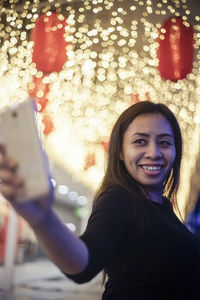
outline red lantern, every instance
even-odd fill
[[[38,70],[47,73],[55,72],[59,72],[62,68],[67,59],[66,49],[67,43],[65,39],[65,28],[67,24],[66,19],[61,15],[54,12],[50,14],[52,15],[43,14],[39,16],[35,24],[35,28],[33,29],[31,38],[34,43],[32,59],[36,66]]]
[[[49,135],[52,131],[54,128],[53,122],[50,116],[48,115],[46,115],[44,116],[42,121],[44,125],[44,129],[43,132],[45,135]]]
[[[150,101],[150,97],[148,92],[145,93],[145,98],[142,100],[140,98],[139,94],[131,94],[131,99],[134,104],[142,101],[146,101]]]
[[[109,150],[109,141],[102,141],[102,145],[103,145],[105,151],[108,152]]]
[[[87,157],[86,155],[84,169],[86,172],[88,169],[96,164],[96,160],[95,155],[94,153],[88,153]]]
[[[180,17],[173,18],[167,19],[162,26],[159,33],[159,37],[158,42],[159,42],[158,53],[159,64],[158,68],[161,76],[165,79],[169,79],[175,81],[185,78],[192,70],[193,65],[194,47],[194,40],[193,35],[194,31],[192,25],[185,21]]]
[[[29,95],[32,97],[36,99],[37,104],[39,104],[38,110],[40,111],[38,112],[42,112],[44,108],[45,108],[48,101],[49,85],[48,83],[44,83],[44,76],[38,78],[35,76],[34,75],[32,83],[30,84]]]

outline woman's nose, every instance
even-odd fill
[[[146,151],[146,157],[148,157],[152,159],[156,159],[161,158],[162,155],[159,147],[157,144],[152,142],[153,143],[149,143],[147,148]]]

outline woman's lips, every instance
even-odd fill
[[[154,165],[140,165],[140,166],[143,170],[145,174],[152,175],[159,175],[161,171],[161,170],[163,167],[163,165],[159,165],[158,164]]]

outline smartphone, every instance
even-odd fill
[[[45,195],[49,192],[51,187],[49,177],[50,171],[47,157],[44,151],[38,129],[36,116],[37,110],[34,100],[30,98],[22,102],[13,105],[0,111],[0,134],[8,155],[16,160],[18,164],[18,168],[17,171],[25,181],[25,193],[16,199],[19,202],[30,201],[41,197]]]

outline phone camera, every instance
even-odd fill
[[[15,117],[13,118],[17,117],[17,112],[15,111],[12,112],[12,117]]]

